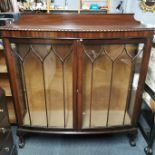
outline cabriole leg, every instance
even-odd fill
[[[25,144],[25,140],[24,136],[19,136],[19,145],[18,143],[19,147],[19,148],[23,148]]]
[[[144,150],[146,154],[147,155],[153,155],[153,151],[151,147],[148,146],[144,148]]]
[[[136,143],[137,131],[129,134],[128,133],[129,142],[132,147],[135,147],[136,145]]]
[[[144,152],[145,150],[146,155],[153,155],[153,149],[152,149],[155,138],[155,124],[152,129],[150,134],[150,138],[148,142],[148,146],[146,148],[145,146]]]

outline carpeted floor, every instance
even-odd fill
[[[143,152],[145,145],[146,147],[146,143],[140,132],[138,132],[137,141],[136,139],[137,146],[132,148],[129,144],[128,139],[126,135],[118,135],[106,136],[102,136],[94,137],[96,136],[91,137],[87,136],[88,137],[70,136],[35,136],[37,135],[27,137],[26,140],[25,146],[22,150],[18,148],[19,155],[145,155],[144,150]],[[18,142],[18,138],[14,133],[14,137],[17,144]],[[14,127],[13,129],[15,133],[16,128]],[[154,147],[154,152],[155,150],[155,145]]]

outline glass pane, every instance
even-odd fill
[[[102,118],[107,116],[107,111],[109,99],[110,77],[111,75],[111,70],[109,70],[109,68],[112,64],[110,60],[105,54],[103,49],[102,46],[99,46],[94,45],[90,46],[85,46],[84,66],[83,82],[84,89],[83,94],[84,92],[83,99],[83,104],[84,102],[83,109],[83,127],[87,127],[104,126],[106,125],[106,119],[102,119]]]
[[[127,125],[131,124],[131,120],[135,98],[135,90],[134,86],[135,80],[138,82],[141,63],[142,53],[138,49],[138,45],[126,44],[120,45],[122,44],[114,45],[109,44],[107,45],[103,45],[100,43],[93,44],[86,42],[88,43],[84,43],[84,62],[83,69],[84,67],[83,76],[83,111],[82,116],[83,114],[82,128],[106,127],[123,125]]]
[[[131,74],[133,67],[132,68],[132,63],[129,56],[127,55],[126,51],[122,45],[120,49],[119,47],[120,54],[113,62],[113,68],[112,75],[113,73],[112,80],[110,104],[108,120],[108,126],[121,125],[123,124],[124,116],[124,112],[126,107],[128,95],[128,91],[130,86]],[[130,124],[130,117],[129,119],[127,114],[127,118],[126,116],[128,122],[126,123]],[[117,47],[115,51],[113,48],[113,52],[116,52],[116,54],[118,50]],[[116,118],[117,115],[117,120]]]
[[[29,106],[30,113],[31,117],[31,121],[32,125],[45,126],[46,126],[47,122],[46,123],[45,105],[44,97],[43,86],[43,78],[42,73],[43,75],[42,66],[42,65],[40,61],[36,55],[30,50],[29,54],[25,57],[23,64],[23,70],[25,79],[25,83],[27,91],[27,95]],[[28,115],[27,115],[24,120],[24,124],[28,124],[29,119]]]
[[[144,44],[140,44],[138,45],[137,46],[137,50],[134,57],[132,57],[134,68],[135,68],[132,74],[132,82],[130,92],[130,100],[128,102],[129,106],[126,108],[128,108],[125,116],[125,118],[128,113],[130,117],[132,117],[134,108],[134,104],[137,90],[140,74],[140,72],[142,60],[143,54]],[[125,124],[127,123],[125,120]]]
[[[19,68],[17,68],[21,70],[21,77],[24,89],[25,89],[25,101],[27,109],[24,119],[24,125],[39,126],[59,128],[73,128],[73,95],[72,91],[73,87],[72,82],[73,84],[72,73],[72,62],[73,64],[72,55],[72,41],[51,41],[51,45],[47,45],[31,44],[33,45],[25,44],[17,44],[18,50],[14,51],[19,60],[20,60],[21,64]]]

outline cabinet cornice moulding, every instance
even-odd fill
[[[10,30],[17,31],[44,31],[57,32],[61,31],[66,32],[64,31],[77,32],[109,32],[136,31],[143,31],[148,30],[148,28],[147,27],[134,19],[134,15],[132,14],[113,14],[97,15],[71,14],[53,14],[55,15],[49,14],[23,14],[18,21],[9,25],[0,28],[1,30],[5,30],[12,31]],[[153,30],[153,28],[149,28],[151,30]]]

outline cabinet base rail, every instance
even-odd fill
[[[73,136],[80,135],[96,135],[117,134],[124,133],[122,134],[127,134],[129,139],[129,142],[131,146],[136,146],[136,142],[135,141],[137,133],[137,128],[135,127],[131,127],[132,126],[128,127],[117,127],[107,128],[100,130],[102,129],[82,129],[78,131],[72,129],[62,130],[50,130],[46,128],[42,128],[26,127],[19,127],[17,130],[17,135],[19,138],[19,148],[23,148],[25,144],[25,139],[27,135],[35,134],[44,135],[75,135]]]

